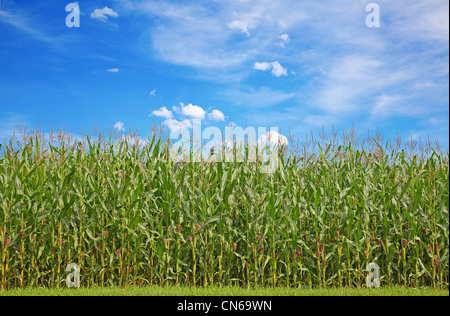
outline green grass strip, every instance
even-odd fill
[[[377,288],[369,289],[341,288],[319,289],[268,288],[245,289],[238,287],[209,287],[205,288],[195,287],[182,287],[172,286],[170,287],[137,287],[121,288],[117,287],[103,288],[80,288],[76,289],[62,288],[32,288],[16,289],[5,291],[0,291],[0,296],[449,296],[449,291],[429,288],[420,289],[396,287]]]

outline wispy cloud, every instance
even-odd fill
[[[158,18],[160,22],[157,27],[150,28],[151,42],[151,47],[160,59],[173,64],[187,66],[199,69],[221,69],[228,72],[230,68],[236,69],[257,53],[253,45],[249,46],[245,44],[239,48],[227,44],[236,34],[236,30],[248,35],[250,30],[257,25],[256,21],[259,14],[255,13],[233,14],[233,10],[227,9],[227,5],[217,2],[211,4],[212,9],[197,2],[187,3],[143,1],[137,3],[129,1],[123,1],[124,9],[146,15],[150,19]]]
[[[272,70],[272,75],[279,77],[290,74],[302,72],[295,79],[308,83],[299,85],[298,95],[303,95],[298,107],[308,107],[318,112],[310,114],[340,118],[357,114],[383,116],[402,115],[405,111],[393,111],[385,104],[389,98],[395,98],[398,108],[406,108],[406,104],[411,102],[411,88],[429,81],[444,88],[448,83],[448,64],[446,60],[448,53],[448,1],[442,0],[421,1],[417,0],[392,2],[381,0],[383,28],[371,30],[365,26],[365,2],[338,0],[331,5],[311,0],[303,1],[300,8],[296,0],[271,1],[267,0],[232,1],[226,3],[214,2],[207,5],[201,1],[193,1],[186,3],[143,1],[137,2],[123,1],[127,10],[142,13],[151,19],[158,18],[161,23],[148,29],[152,41],[142,44],[151,45],[152,54],[169,63],[200,69],[202,78],[218,81],[227,76],[239,83],[252,73],[251,68],[263,71]],[[235,89],[228,93],[235,103],[269,106],[294,97],[293,92],[258,90],[260,87],[252,86],[253,91]],[[274,64],[257,60],[278,60]],[[209,76],[205,75],[210,68],[216,70]],[[285,47],[282,51],[275,48],[281,45]],[[415,97],[423,97],[415,91]],[[268,96],[266,100],[259,96]]]
[[[427,1],[413,0],[411,1],[399,1],[393,2],[383,1],[383,8],[384,14],[391,17],[388,31],[390,36],[400,39],[412,42],[435,40],[442,41],[448,41],[449,37],[449,2],[444,0],[429,0]]]
[[[248,37],[251,35],[249,31],[257,26],[261,17],[262,16],[258,13],[249,13],[239,14],[235,12],[233,12],[233,16],[239,18],[229,23],[227,23],[227,25],[230,29],[237,30],[244,34]]]
[[[236,105],[250,107],[261,108],[265,108],[273,106],[281,103],[291,99],[295,97],[295,93],[286,93],[281,91],[273,90],[268,87],[262,87],[258,89],[248,88],[234,88],[226,90],[222,94],[224,98],[235,103]]]
[[[219,1],[194,0],[190,1],[121,0],[114,2],[114,10],[106,6],[91,13],[93,19],[109,22],[119,14],[133,26],[139,22],[138,41],[129,46],[145,56],[143,63],[150,61],[152,65],[173,67],[176,79],[188,76],[198,80],[206,80],[211,88],[200,100],[221,98],[240,107],[232,119],[239,122],[242,117],[269,122],[280,122],[294,126],[315,126],[322,122],[347,124],[352,120],[374,125],[379,122],[393,122],[397,118],[406,118],[412,122],[448,116],[448,92],[449,78],[448,45],[449,41],[448,20],[449,3],[445,0],[416,0],[380,1],[382,28],[366,28],[365,1],[334,0],[332,4],[314,0],[304,0],[300,7],[297,0],[241,0]],[[0,13],[0,23],[16,33],[22,32],[30,37],[56,46],[51,29],[38,22],[31,13],[19,10]],[[168,120],[167,125],[182,121],[185,126],[195,117],[212,119],[211,114],[196,105],[173,107],[170,115],[160,116]],[[119,64],[109,61],[108,66],[97,66],[100,72],[119,73],[119,68],[105,69]],[[194,94],[189,88],[194,81],[189,82],[185,91]],[[423,129],[434,126],[430,121]],[[148,93],[156,97],[156,89]],[[225,82],[230,85],[221,86]]]
[[[28,34],[33,38],[40,41],[49,43],[57,39],[53,36],[49,35],[42,31],[41,32],[37,26],[36,28],[36,22],[31,21],[31,19],[24,13],[11,13],[4,11],[0,10],[0,23],[5,23],[10,25]]]

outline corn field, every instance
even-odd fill
[[[176,162],[168,158],[171,140],[155,131],[144,145],[109,134],[73,139],[63,132],[48,139],[38,132],[24,133],[20,139],[0,144],[0,289],[34,286],[65,287],[65,267],[70,263],[77,263],[81,270],[81,287],[166,285],[272,287],[366,287],[367,264],[376,263],[380,268],[381,286],[434,287],[448,289],[449,275],[449,153],[438,150],[428,142],[424,145],[386,141],[380,136],[355,139],[354,135],[344,132],[342,137],[323,135],[319,140],[309,139],[300,146],[294,142],[279,150],[281,163],[273,174],[261,173],[261,162]]]

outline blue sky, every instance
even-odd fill
[[[326,131],[349,129],[353,124],[358,132],[366,136],[369,129],[375,134],[377,127],[388,137],[401,136],[404,141],[438,137],[442,146],[448,148],[449,114],[449,4],[447,0],[350,1],[280,0],[180,1],[130,0],[102,1],[96,0],[78,1],[80,12],[80,28],[68,28],[65,23],[68,13],[64,9],[71,1],[54,0],[42,1],[0,0],[0,140],[9,137],[19,120],[31,127],[40,126],[44,132],[63,125],[77,135],[98,125],[103,129],[115,128],[121,130],[137,129],[144,138],[152,120],[170,128],[178,124],[189,128],[194,118],[202,119],[202,126],[229,126],[278,127],[285,136],[289,131],[301,140],[312,131],[317,135],[324,125]],[[366,24],[366,4],[374,2],[380,7],[380,28],[369,28]]]

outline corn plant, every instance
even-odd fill
[[[145,142],[136,138],[97,134],[75,139],[63,131],[50,139],[35,131],[0,145],[0,289],[31,286],[63,287],[66,275],[65,268],[69,263],[77,263],[81,270],[81,287],[164,285],[275,287],[366,287],[366,266],[374,261],[380,268],[381,285],[448,287],[449,273],[448,231],[449,215],[449,154],[441,152],[429,143],[422,145],[383,142],[380,136],[357,140],[354,134],[345,133],[340,140],[322,135],[321,141],[310,139],[295,148],[294,143],[279,150],[280,164],[274,173],[261,173],[263,162],[177,162],[170,158],[171,141],[161,132],[153,132]]]

